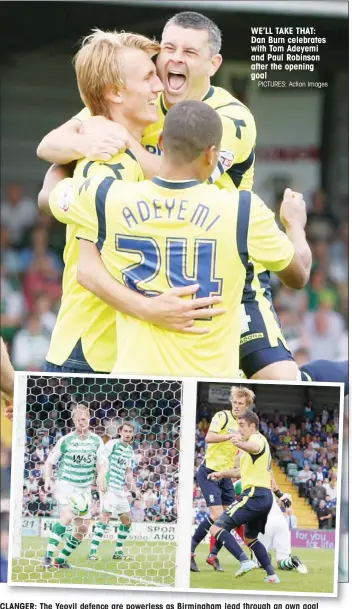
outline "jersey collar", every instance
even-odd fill
[[[162,187],[174,190],[190,188],[194,186],[200,185],[202,182],[196,179],[180,181],[172,181],[166,180],[157,176],[152,179],[152,182]]]
[[[165,117],[168,111],[167,107],[166,107],[163,94],[161,94],[160,99],[160,107],[162,112]],[[214,92],[214,88],[215,87],[211,86],[201,101],[205,102],[207,100],[211,97],[213,96]]]

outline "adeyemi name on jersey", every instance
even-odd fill
[[[133,228],[133,225],[137,225],[152,220],[171,220],[183,222],[187,221],[208,231],[213,227],[220,218],[219,214],[215,215],[209,207],[199,202],[193,212],[189,213],[188,214],[189,200],[183,199],[179,199],[173,198],[169,199],[159,200],[155,199],[150,202],[143,200],[137,201],[133,209],[126,206],[122,209],[122,213],[128,228]],[[189,217],[186,217],[187,212]]]

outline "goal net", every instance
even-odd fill
[[[176,546],[178,535],[177,513],[181,401],[182,383],[177,381],[124,380],[97,377],[43,376],[31,375],[21,377],[24,404],[17,420],[13,493],[13,542],[11,579],[12,583],[114,586],[167,587],[175,585]],[[105,460],[108,442],[115,447],[114,460],[108,459],[107,492],[103,494],[98,490],[96,474],[97,451],[103,450]],[[89,408],[89,435],[79,436],[79,426],[85,410],[76,406],[83,405]],[[121,443],[126,421],[133,424],[133,441]],[[67,522],[67,513],[79,509],[80,517]],[[48,458],[52,473],[52,484],[47,487]],[[111,515],[108,524],[104,519],[106,512]]]

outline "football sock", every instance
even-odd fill
[[[93,536],[91,541],[90,550],[90,555],[95,555],[102,540],[107,524],[101,523],[103,522],[98,522],[95,527],[94,529]]]
[[[67,560],[71,554],[80,544],[82,540],[76,538],[71,535],[70,535],[67,540],[65,545],[62,549],[59,555],[56,560],[57,564],[61,564],[67,561]]]
[[[287,558],[289,559],[284,559],[280,561],[279,562],[279,568],[283,570],[293,570],[295,567],[292,561],[291,557]]]
[[[46,556],[52,558],[55,551],[62,540],[63,536],[66,531],[66,526],[62,525],[57,521],[52,528],[49,538],[47,547],[46,552]]]
[[[194,534],[192,538],[191,545],[191,553],[193,554],[195,550],[198,545],[206,536],[210,528],[214,522],[210,517],[211,516],[207,516],[199,525]]]
[[[120,524],[119,531],[118,529],[118,534],[115,551],[116,554],[123,555],[123,546],[130,530],[131,526],[131,524],[126,525]]]
[[[217,555],[219,551],[223,546],[223,543],[221,539],[218,539],[214,538],[214,542],[215,542],[213,546],[211,546],[210,553],[212,555]]]
[[[276,573],[271,563],[269,555],[264,545],[257,539],[247,545],[254,553],[260,565],[264,568],[268,575],[272,575]]]
[[[241,548],[236,540],[231,533],[223,529],[216,534],[216,539],[221,541],[223,545],[235,558],[241,562],[247,561],[249,560],[245,552]]]

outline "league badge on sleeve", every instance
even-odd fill
[[[225,172],[232,166],[234,159],[234,153],[230,150],[221,150],[219,156],[219,161],[221,164]]]

